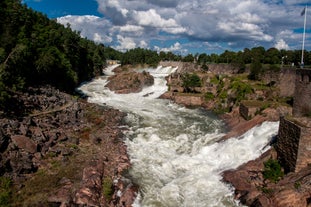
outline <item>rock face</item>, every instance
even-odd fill
[[[237,169],[224,172],[223,177],[224,181],[232,184],[235,189],[235,198],[240,200],[242,204],[249,206],[260,207],[294,207],[292,206],[307,207],[311,205],[311,189],[310,184],[311,174],[311,167],[307,167],[297,173],[291,173],[286,175],[283,179],[276,183],[264,179],[262,174],[264,167],[263,163],[271,158],[276,160],[276,152],[272,149],[270,149],[259,158],[253,161],[251,161],[241,166]]]
[[[134,93],[140,92],[145,86],[149,86],[153,85],[154,81],[153,77],[147,72],[138,73],[138,72],[131,71],[129,72],[121,72],[109,78],[109,82],[106,86],[111,90],[121,94]]]
[[[127,129],[119,127],[123,124],[124,114],[120,111],[87,103],[83,100],[76,100],[71,96],[49,87],[27,89],[27,93],[17,94],[22,114],[7,116],[2,113],[0,119],[0,175],[8,178],[13,181],[15,188],[18,192],[13,192],[10,202],[16,206],[131,206],[135,197],[137,189],[131,182],[123,177],[122,173],[130,167],[130,163],[127,153],[126,147],[123,142],[123,135],[122,131]],[[104,177],[116,182],[108,183],[108,190],[103,187],[106,183]]]

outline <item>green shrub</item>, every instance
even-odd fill
[[[212,79],[211,77],[210,83],[217,85],[219,82],[219,80],[215,75]]]
[[[229,96],[228,95],[226,90],[222,91],[219,95],[219,98],[221,99],[225,99]]]
[[[264,163],[264,169],[263,174],[264,178],[276,183],[277,182],[283,177],[284,173],[282,170],[281,166],[278,162],[277,160],[270,159]]]
[[[297,190],[301,188],[301,183],[298,181],[297,180],[294,184],[295,189],[297,189]]]
[[[205,99],[206,101],[213,100],[215,97],[213,93],[211,92],[207,92],[205,95]]]
[[[187,73],[182,76],[182,88],[183,86],[186,92],[191,92],[194,90],[191,88],[197,87],[201,87],[202,83],[201,85],[201,80],[199,76],[198,75],[194,73],[192,74]]]
[[[10,206],[9,205],[11,197],[12,191],[11,192],[12,183],[10,179],[5,177],[0,177],[0,207]]]
[[[102,193],[107,200],[111,200],[113,193],[113,182],[111,178],[109,177],[105,177],[102,181]]]

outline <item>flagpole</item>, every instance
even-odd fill
[[[301,64],[301,68],[305,67],[304,66],[304,51],[305,39],[306,23],[307,10],[307,6],[305,6],[304,15],[304,25],[303,36],[302,49]]]

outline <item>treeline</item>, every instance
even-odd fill
[[[120,59],[122,64],[140,64],[144,63],[151,64],[156,64],[160,61],[173,61],[194,62],[202,65],[206,64],[215,63],[226,63],[235,65],[239,66],[243,68],[246,64],[250,64],[258,62],[262,64],[279,65],[287,65],[299,67],[300,66],[302,51],[300,50],[279,50],[275,48],[271,48],[267,50],[264,47],[261,46],[250,49],[246,48],[242,51],[237,52],[225,50],[222,54],[214,54],[216,53],[208,54],[204,53],[200,54],[189,54],[185,56],[177,55],[171,52],[164,52],[162,51],[158,53],[146,49],[138,48],[130,50],[120,55]],[[304,65],[311,65],[311,51],[304,51]]]
[[[105,58],[104,45],[100,44],[96,44],[92,41],[80,37],[80,34],[71,30],[68,24],[67,28],[53,20],[48,19],[47,16],[33,10],[22,4],[20,0],[2,0],[0,3],[0,103],[3,108],[12,91],[21,90],[28,86],[44,84],[49,84],[67,92],[72,92],[78,84],[83,81],[91,79],[95,74],[99,74],[105,63]]]
[[[279,50],[275,48],[270,48],[266,50],[264,47],[260,46],[259,47],[255,47],[251,49],[246,48],[242,51],[236,52],[226,50],[225,52],[219,55],[215,54],[208,55],[206,54],[202,54],[196,55],[198,62],[203,63],[213,62],[216,63],[231,63],[235,64],[237,63],[250,64],[257,61],[263,64],[276,64],[293,65],[300,66],[301,58],[301,54],[302,56],[301,50]],[[304,51],[304,65],[311,65],[311,51]]]

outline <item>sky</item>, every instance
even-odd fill
[[[65,25],[69,23],[72,29],[80,31],[82,36],[123,52],[137,47],[183,55],[201,53],[209,54],[213,53],[220,54],[226,50],[233,51],[241,51],[245,48],[250,48],[262,46],[268,49],[274,47],[278,49],[295,50],[302,50],[304,19],[306,15],[306,26],[305,49],[311,51],[311,0],[22,0],[29,7],[45,14],[52,19],[56,19],[60,23]],[[307,11],[305,16],[301,13],[307,5]]]

